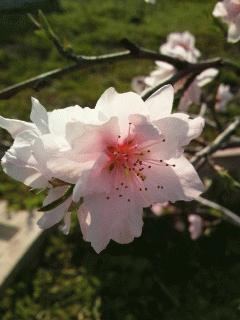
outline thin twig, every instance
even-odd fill
[[[45,85],[51,80],[62,77],[62,76],[77,70],[81,70],[85,68],[106,63],[110,63],[129,60],[133,59],[146,60],[157,60],[167,62],[179,67],[181,66],[184,67],[186,63],[182,64],[182,61],[166,56],[160,54],[156,52],[141,48],[137,51],[131,51],[129,50],[115,53],[105,54],[97,56],[78,56],[78,61],[71,65],[62,68],[58,68],[41,74],[32,78],[28,79],[24,81],[8,87],[0,91],[0,100],[7,99],[21,91],[27,88],[38,88]],[[127,44],[127,40],[123,43]]]
[[[60,38],[54,31],[46,17],[40,9],[38,12],[38,16],[39,20],[38,21],[30,14],[28,14],[28,15],[30,19],[37,28],[43,30],[48,38],[53,44],[61,56],[71,61],[78,62],[79,58],[73,51],[70,47],[66,48],[60,39]]]
[[[143,100],[146,100],[159,89],[163,86],[167,84],[171,84],[173,85],[177,82],[183,78],[193,74],[196,76],[205,70],[210,68],[214,68],[218,69],[225,68],[229,69],[233,71],[237,74],[240,74],[240,67],[237,65],[233,63],[226,60],[224,60],[220,58],[210,60],[193,64],[189,63],[188,67],[185,68],[180,70],[175,74],[168,80],[163,83],[161,83],[145,92],[142,96]]]
[[[216,151],[221,148],[221,146],[225,141],[229,139],[234,132],[236,130],[240,123],[240,118],[237,118],[220,134],[217,137],[213,142],[203,149],[196,153],[194,157],[191,158],[191,163],[194,165],[199,165],[200,160],[201,161],[201,165],[205,162],[206,158],[206,157],[210,155]],[[201,160],[203,159],[204,161]]]
[[[39,88],[49,81],[74,71],[99,64],[129,60],[133,59],[152,60],[156,60],[166,62],[181,70],[169,80],[165,83],[175,83],[183,77],[195,72],[198,73],[208,68],[220,68],[225,67],[234,71],[235,72],[240,74],[240,67],[234,63],[218,58],[208,61],[192,64],[185,61],[182,61],[172,57],[160,54],[160,53],[139,47],[128,40],[124,38],[121,42],[128,50],[120,52],[107,54],[96,56],[89,56],[77,55],[77,61],[73,64],[65,67],[52,70],[3,89],[0,92],[0,99],[7,99],[19,92],[27,88]],[[159,88],[163,85],[161,84],[147,92],[143,98],[146,99]]]
[[[198,202],[203,205],[211,208],[214,209],[221,211],[224,215],[224,217],[232,222],[237,225],[240,226],[240,216],[237,215],[230,210],[223,206],[207,199],[200,196],[194,200],[196,200]]]

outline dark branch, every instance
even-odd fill
[[[229,69],[233,71],[237,74],[240,74],[240,67],[237,65],[228,61],[226,61],[220,58],[218,58],[211,60],[197,63],[193,64],[189,63],[187,67],[184,69],[180,70],[175,74],[168,80],[154,87],[149,89],[148,91],[144,92],[142,96],[143,100],[147,100],[150,96],[160,88],[165,85],[167,84],[171,84],[173,85],[181,79],[185,77],[190,76],[193,74],[196,76],[205,70],[209,68],[214,68],[218,69],[225,68]]]
[[[42,86],[51,80],[62,77],[62,76],[77,70],[80,70],[92,66],[105,63],[109,63],[122,61],[134,59],[149,60],[159,60],[173,64],[179,67],[180,65],[185,66],[185,62],[165,56],[153,51],[149,51],[140,47],[138,53],[129,51],[130,50],[115,53],[107,54],[96,56],[78,56],[78,61],[71,65],[61,68],[55,69],[32,78],[26,80],[17,84],[10,86],[0,91],[0,99],[7,99],[19,92],[27,88],[38,88]]]

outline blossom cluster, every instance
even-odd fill
[[[163,54],[184,61],[191,63],[196,63],[201,55],[200,51],[195,46],[195,37],[190,32],[186,31],[182,33],[175,32],[168,35],[166,43],[160,46],[159,51]],[[179,110],[184,112],[188,110],[189,106],[192,104],[201,105],[201,94],[202,88],[213,80],[218,74],[218,70],[213,68],[209,68],[199,74],[192,82],[182,95],[178,108]],[[133,78],[132,83],[132,87],[134,91],[140,94],[146,89],[154,87],[167,81],[177,72],[175,67],[168,63],[160,61],[155,61],[156,66],[155,70],[151,72],[149,76],[141,76]],[[232,98],[230,87],[221,83],[217,92],[215,109],[218,111],[225,111],[225,106]],[[188,78],[183,78],[174,85],[175,93],[181,89],[182,89]]]
[[[191,163],[183,154],[185,146],[193,139],[199,136],[204,126],[204,121],[200,116],[190,120],[188,115],[181,113],[171,113],[174,91],[172,85],[166,85],[156,92],[144,102],[138,94],[131,92],[119,94],[112,87],[105,91],[93,109],[74,106],[47,112],[37,99],[32,98],[31,122],[27,122],[0,117],[0,126],[9,132],[15,141],[1,160],[3,172],[34,189],[47,189],[48,194],[42,205],[47,208],[38,222],[39,227],[46,229],[60,223],[64,234],[69,232],[72,208],[77,208],[77,214],[84,239],[90,242],[95,251],[99,252],[105,248],[111,239],[122,244],[128,243],[141,235],[143,223],[143,209],[158,204],[180,200],[190,201],[203,192],[203,185]],[[51,208],[46,207],[57,200],[57,205]]]
[[[228,25],[228,34],[227,41],[231,43],[235,43],[239,41],[240,39],[240,0],[222,0],[224,1],[219,1],[214,8],[213,12],[213,16],[217,18],[219,18],[225,23]]]

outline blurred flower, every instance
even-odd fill
[[[145,77],[144,82],[145,80],[145,84],[149,87],[153,87],[166,81],[172,77],[176,71],[176,69],[171,65],[167,63],[159,61],[156,61],[157,68],[153,71],[151,72],[149,76]]]
[[[190,236],[192,240],[196,240],[202,235],[203,229],[203,220],[199,215],[195,214],[192,214],[188,216],[189,225],[189,229],[188,229],[190,233]]]
[[[239,41],[240,39],[240,0],[224,0],[222,1],[217,3],[213,11],[213,16],[217,17],[222,19],[222,21],[228,24],[228,36],[227,40],[231,43],[235,43]]]
[[[185,231],[186,226],[185,225],[185,224],[180,218],[176,217],[174,221],[174,226],[175,230],[179,231],[177,232],[181,232]]]
[[[195,38],[190,32],[186,31],[182,33],[177,32],[171,33],[170,33],[167,38],[167,42],[164,44],[160,46],[160,52],[163,54],[186,61],[193,63],[197,61],[197,60],[200,56],[201,55],[199,50],[195,47]]]
[[[216,102],[215,107],[216,111],[222,112],[226,111],[226,106],[231,99],[232,101],[233,95],[230,90],[230,86],[228,85],[220,84],[217,91],[216,98]]]
[[[165,208],[167,208],[169,205],[169,203],[167,202],[163,203],[156,203],[152,205],[151,209],[154,214],[158,216],[162,215],[163,212]]]
[[[145,77],[143,76],[137,76],[132,79],[131,86],[133,90],[134,91],[139,94],[143,92],[145,89],[147,85],[146,85],[145,81]]]
[[[218,72],[218,70],[213,68],[209,68],[204,71],[197,76],[196,78],[187,89],[184,93],[181,99],[178,107],[180,111],[182,111],[186,112],[187,111],[189,106],[193,103],[199,105],[201,101],[201,88],[210,82],[217,76]]]
[[[146,3],[153,4],[153,5],[156,4],[156,0],[144,0]]]
[[[182,33],[175,32],[168,35],[166,43],[160,46],[160,53],[182,60],[187,61],[191,63],[196,63],[201,54],[199,50],[195,47],[195,38],[190,32],[186,31]],[[215,78],[218,73],[217,69],[210,68],[204,71],[200,74],[195,79],[185,92],[180,101],[179,106],[179,110],[186,112],[188,108],[192,103],[199,104],[201,96],[201,88],[210,82]],[[150,73],[150,75],[146,77],[140,77],[138,87],[136,84],[136,78],[134,78],[132,83],[132,87],[135,92],[140,93],[144,90],[149,87],[154,87],[168,80],[176,73],[176,69],[171,64],[164,62],[160,61],[156,61],[156,69]],[[184,85],[187,79],[185,78],[177,82],[174,86],[175,92],[181,89]]]

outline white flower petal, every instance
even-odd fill
[[[148,111],[143,101],[139,95],[133,92],[122,93],[120,94],[113,88],[108,88],[102,95],[99,99],[96,105],[95,109],[103,114],[109,118],[114,117],[118,117],[121,126],[123,130],[126,128],[127,122],[129,115],[134,114],[138,114],[147,115]]]
[[[67,213],[70,205],[72,201],[71,197],[70,197],[57,207],[49,211],[45,212],[41,218],[37,222],[39,227],[43,229],[45,229],[49,228],[58,223],[62,220]],[[43,203],[43,206],[45,206],[60,198],[65,192],[67,188],[67,187],[63,186],[65,187],[58,187],[50,189],[48,195],[45,199]]]
[[[150,118],[152,121],[157,120],[166,116],[170,114],[172,109],[173,102],[174,96],[174,90],[172,86],[173,85],[167,85],[161,88],[148,98],[146,102],[145,103],[148,108],[149,112]]]
[[[196,79],[199,87],[203,87],[204,86],[210,82],[218,75],[219,71],[217,69],[213,68],[208,68],[210,69],[207,69],[198,75]]]
[[[26,166],[26,164],[17,159],[9,158],[8,154],[6,154],[3,158],[1,162],[3,170],[5,173],[14,179],[24,183],[24,184],[29,186],[35,189],[36,188],[46,188],[48,184],[48,182],[42,174],[34,168]]]
[[[218,17],[225,17],[227,14],[226,7],[225,7],[223,2],[218,2],[215,6],[213,12],[213,16]]]
[[[10,133],[13,138],[15,138],[17,135],[25,130],[36,130],[36,126],[30,123],[23,121],[12,119],[5,118],[1,116],[0,117],[0,127],[6,130]]]
[[[37,99],[32,97],[32,108],[30,116],[31,121],[34,122],[37,127],[42,134],[48,133],[49,132],[48,123],[48,114],[46,110],[40,103]]]
[[[238,24],[234,23],[230,23],[228,31],[228,42],[233,43],[235,43],[239,41],[240,39],[240,21]]]

